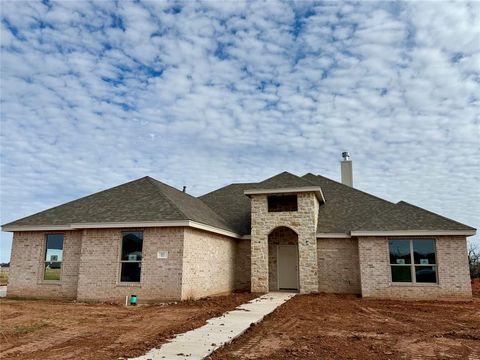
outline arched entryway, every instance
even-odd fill
[[[268,236],[268,249],[269,287],[269,291],[277,291],[282,290],[295,291],[299,291],[299,274],[298,251],[298,236],[296,232],[287,227],[276,227]]]

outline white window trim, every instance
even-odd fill
[[[437,238],[387,238],[387,242],[388,268],[390,276],[390,283],[394,286],[438,286],[439,284],[438,258],[437,243]],[[435,256],[436,264],[415,264],[413,248],[413,240],[433,240],[435,248]],[[409,241],[409,246],[411,262],[410,264],[392,264],[390,261],[390,248],[389,241],[394,240]],[[435,267],[436,281],[435,283],[417,282],[416,279],[415,268],[416,266],[425,267]],[[392,266],[403,267],[410,267],[412,282],[394,282],[391,270]]]

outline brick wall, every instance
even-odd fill
[[[229,237],[191,228],[185,228],[185,234],[183,254],[182,299],[195,299],[205,296],[232,292],[234,290],[235,276],[235,261],[237,245],[237,241]]]
[[[361,288],[363,297],[385,298],[437,299],[460,298],[468,298],[472,296],[467,257],[466,238],[461,236],[436,236],[438,275],[438,284],[418,285],[392,285],[391,280],[388,250],[388,239],[384,237],[361,237],[358,241],[360,264]]]
[[[250,291],[251,285],[251,240],[241,239],[243,240],[238,240],[237,244],[235,260],[235,290],[242,291]]]
[[[78,299],[89,301],[108,301],[121,302],[125,301],[125,296],[133,294],[137,295],[139,302],[158,300],[178,300],[181,296],[182,261],[183,253],[183,228],[147,228],[143,229],[127,229],[131,230],[139,230],[144,232],[142,255],[141,281],[137,284],[128,284],[120,283],[120,273],[121,229],[94,229],[84,230],[82,242],[80,268],[78,288]],[[157,251],[168,251],[168,259],[157,259]]]
[[[318,273],[319,291],[329,293],[344,293],[361,294],[360,281],[360,269],[358,251],[358,243],[357,239],[340,238],[336,239],[329,239],[319,238],[317,241],[318,267]]]
[[[63,260],[60,281],[43,281],[46,239],[46,234],[52,232],[15,232],[13,238],[8,290],[8,297],[58,298],[75,298],[77,294],[78,273],[80,256],[81,240],[81,231],[64,231],[64,241]]]

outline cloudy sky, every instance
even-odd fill
[[[480,229],[480,2],[365,2],[360,4],[339,2],[313,3],[273,2],[163,2],[1,1],[1,224],[129,180],[149,175],[177,187],[187,184],[190,194],[199,195],[231,182],[256,181],[284,170],[300,175],[312,171],[338,180],[340,152],[349,150],[354,160],[354,186],[392,201],[405,200]],[[0,261],[9,260],[11,234],[2,232]]]

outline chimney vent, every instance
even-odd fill
[[[341,180],[342,184],[352,187],[353,187],[353,179],[352,162],[350,159],[350,154],[347,152],[342,152],[342,155],[343,159],[341,162]]]
[[[187,186],[183,186],[183,190],[182,190],[185,194],[186,192]]]

